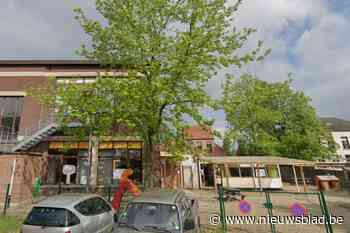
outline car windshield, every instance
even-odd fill
[[[128,226],[132,226],[141,229],[147,228],[147,230],[161,231],[161,230],[173,232],[179,232],[180,228],[178,211],[176,206],[172,205],[165,204],[143,203],[133,203],[129,204],[127,210],[121,214],[119,221],[121,223],[123,223]]]
[[[43,226],[58,227],[66,227],[67,225],[68,216],[67,214],[67,210],[60,208],[37,207],[34,207],[24,222],[25,225]]]

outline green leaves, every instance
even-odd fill
[[[252,155],[256,154],[273,155],[278,155],[309,160],[317,158],[330,156],[334,151],[334,143],[329,131],[322,125],[310,103],[310,99],[301,92],[295,91],[290,88],[291,80],[275,83],[270,83],[260,80],[249,75],[244,75],[238,80],[229,79],[224,86],[224,93],[223,106],[226,113],[226,117],[229,127],[228,138],[238,140],[240,144],[240,153]]]
[[[149,135],[150,131],[155,136],[161,128],[163,133],[167,131],[163,129],[176,129],[185,115],[197,121],[202,121],[200,108],[213,104],[204,89],[207,82],[221,67],[250,62],[259,54],[258,50],[251,54],[246,54],[241,57],[236,56],[236,50],[242,46],[254,29],[245,29],[238,31],[232,27],[231,22],[234,11],[221,0],[171,1],[159,0],[155,1],[131,0],[122,1],[108,0],[100,0],[96,2],[98,10],[108,23],[103,26],[98,22],[87,18],[81,10],[76,11],[77,17],[86,33],[92,37],[92,49],[82,48],[82,55],[95,59],[111,67],[117,64],[132,67],[132,71],[142,74],[142,78],[135,80],[123,80],[118,83],[124,88],[118,88],[118,94],[124,114],[129,116],[136,128],[147,130],[144,134]],[[134,76],[130,72],[129,76]]]
[[[238,55],[237,50],[243,46],[249,37],[256,30],[249,28],[245,28],[240,31],[233,27],[232,20],[241,0],[232,6],[223,0],[155,0],[151,1],[141,0],[96,0],[96,8],[103,18],[103,22],[88,18],[81,9],[75,9],[76,17],[83,29],[91,38],[91,46],[82,46],[79,51],[80,55],[95,60],[108,69],[114,69],[122,67],[128,70],[128,78],[110,77],[98,79],[96,83],[84,86],[73,86],[56,93],[63,100],[59,111],[63,112],[68,108],[73,116],[90,126],[99,134],[106,133],[109,124],[115,122],[128,125],[143,138],[148,147],[152,147],[158,143],[167,143],[174,141],[183,140],[182,131],[187,119],[191,119],[201,124],[207,124],[201,113],[201,108],[213,106],[213,102],[206,92],[205,88],[207,83],[221,68],[233,65],[241,66],[255,60],[260,56],[261,42],[258,49],[246,54]],[[109,88],[113,98],[117,100],[117,105],[113,106],[107,101]],[[145,159],[152,159],[148,152],[153,150],[146,150]],[[97,117],[92,113],[103,111]],[[93,94],[85,96],[83,92],[88,92]]]

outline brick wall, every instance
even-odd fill
[[[33,198],[32,194],[35,177],[40,177],[43,179],[45,178],[47,171],[47,156],[15,155],[0,155],[0,205],[2,206],[4,203],[6,192],[6,185],[10,183],[12,168],[14,159],[17,159],[16,163],[16,167],[12,192],[11,205],[17,205],[27,203],[32,203]]]
[[[30,88],[38,87],[44,85],[48,81],[48,77],[0,77],[0,91],[19,91],[28,92]],[[27,95],[24,98],[23,103],[22,116],[20,124],[20,131],[27,128],[32,128],[36,124],[37,124],[40,118],[45,118],[45,114],[47,114],[47,112],[43,106],[42,106],[31,97]]]

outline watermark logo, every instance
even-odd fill
[[[239,208],[241,212],[245,214],[250,212],[252,208],[251,204],[248,202],[244,200],[241,200],[239,203]]]
[[[211,214],[209,217],[209,224],[214,225],[219,225],[221,221],[220,220],[220,215],[218,214]]]
[[[302,204],[298,203],[295,203],[291,205],[290,204],[289,208],[292,215],[296,217],[299,216],[305,216],[307,214],[307,210]]]

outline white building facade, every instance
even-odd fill
[[[336,118],[321,118],[322,121],[331,129],[333,138],[337,145],[337,147],[336,156],[333,157],[331,162],[350,162],[350,121],[345,120]]]
[[[338,132],[332,132],[332,135],[334,139],[338,146],[337,150],[337,154],[339,159],[339,162],[350,162],[350,131],[340,131]]]

